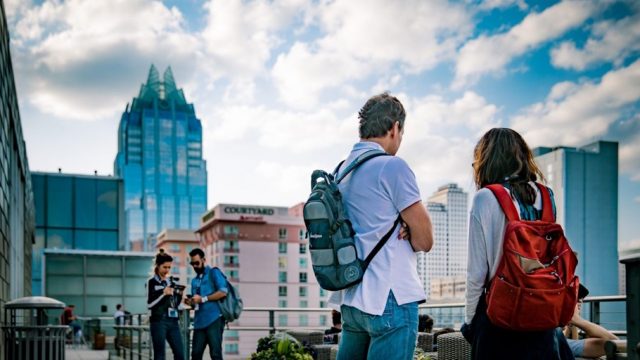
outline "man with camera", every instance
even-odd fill
[[[212,360],[222,360],[222,336],[225,324],[217,301],[225,297],[228,291],[226,279],[218,268],[212,268],[206,265],[204,253],[201,249],[195,248],[189,254],[191,259],[190,263],[197,275],[192,281],[191,286],[191,296],[186,298],[185,303],[193,307],[195,311],[193,340],[192,343],[192,360],[201,360],[206,346],[209,345],[209,352]]]

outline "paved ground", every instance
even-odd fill
[[[106,350],[96,350],[78,349],[74,349],[70,347],[67,347],[66,352],[66,360],[109,360],[109,352]]]

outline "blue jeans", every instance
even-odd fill
[[[224,327],[224,317],[220,317],[204,329],[194,329],[192,345],[192,360],[201,360],[203,357],[204,351],[208,343],[209,346],[209,352],[211,360],[222,360],[222,343]]]
[[[342,305],[341,310],[343,323],[342,338],[340,342],[337,360],[373,359],[396,360],[412,360],[416,345],[418,325],[418,303],[414,302],[402,305],[398,305],[394,296],[390,291],[383,314],[379,316],[366,313],[350,306]]]
[[[152,340],[154,360],[165,360],[165,340],[169,343],[172,351],[174,360],[184,360],[184,349],[179,325],[177,319],[164,318],[150,323],[150,332]]]

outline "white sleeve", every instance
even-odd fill
[[[484,231],[480,222],[476,216],[472,212],[469,225],[468,254],[465,307],[465,322],[470,324],[475,314],[478,303],[480,298],[483,294],[483,290],[489,269],[486,241]]]

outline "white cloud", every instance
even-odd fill
[[[620,143],[619,152],[619,164],[621,173],[631,174],[632,181],[640,181],[640,132],[639,132],[627,139],[622,143]],[[640,116],[636,116],[634,120],[637,124],[640,124]],[[635,199],[636,202],[640,202],[640,197]]]
[[[629,55],[640,50],[640,14],[636,14],[616,21],[603,21],[593,25],[591,35],[582,48],[577,48],[576,44],[572,41],[567,41],[563,42],[551,51],[551,59],[554,66],[567,69],[582,70],[602,62],[612,62],[616,65],[620,65]]]
[[[540,13],[531,13],[525,17],[523,21],[506,32],[491,36],[482,35],[477,38],[466,43],[460,50],[456,65],[454,87],[458,88],[475,81],[484,74],[503,71],[513,58],[522,55],[526,52],[562,35],[567,31],[580,25],[598,9],[596,3],[589,1],[568,1],[559,3],[546,9]]]
[[[20,100],[32,104],[44,113],[70,119],[92,120],[114,115],[123,109],[127,101],[137,91],[136,84],[145,80],[144,75],[150,64],[158,59],[179,68],[192,72],[194,68],[182,65],[198,60],[197,38],[184,31],[182,14],[175,8],[167,8],[161,2],[148,0],[115,1],[99,0],[81,0],[62,2],[48,0],[43,3],[23,11],[23,16],[16,20],[13,53],[17,84],[25,89],[20,93],[27,95]],[[131,83],[132,77],[140,80]]]
[[[240,140],[246,141],[252,139],[260,146],[273,149],[285,149],[297,152],[306,152],[312,150],[327,149],[339,144],[348,144],[350,140],[357,139],[357,124],[355,120],[347,119],[339,119],[331,109],[324,109],[313,112],[300,112],[274,109],[263,106],[230,105],[221,107],[214,113],[215,124],[208,125],[210,133],[209,138],[215,141],[234,142]]]
[[[456,49],[472,32],[471,14],[461,5],[438,1],[425,2],[418,0],[408,2],[338,0],[322,3],[316,11],[314,19],[324,35],[311,42],[296,42],[287,53],[279,56],[272,73],[282,100],[289,106],[308,108],[317,104],[325,91],[371,75],[383,77],[393,67],[399,67],[402,73],[413,74],[432,67],[453,57]]]
[[[593,140],[605,134],[612,123],[620,118],[623,108],[640,100],[640,59],[625,68],[611,71],[603,76],[599,83],[587,82],[580,84],[568,84],[564,82],[556,85],[545,102],[537,103],[524,110],[522,114],[515,117],[512,121],[513,127],[525,134],[530,145],[535,146],[541,145],[552,146],[561,144],[570,146],[579,145],[583,142]]]
[[[516,6],[521,10],[526,10],[528,7],[524,0],[481,0],[479,5],[480,9],[485,10],[489,10],[499,8],[501,9]]]
[[[303,10],[310,5],[308,0],[267,1],[263,0],[247,2],[239,0],[211,0],[204,5],[208,13],[206,26],[201,35],[207,56],[208,66],[205,67],[214,78],[226,76],[233,77],[250,77],[258,75],[264,70],[265,64],[270,58],[273,48],[281,44],[283,40],[278,33],[284,28],[292,24],[297,16],[303,16]]]
[[[295,43],[288,53],[279,55],[272,71],[273,78],[279,91],[281,97],[286,104],[294,108],[308,109],[318,104],[321,91],[326,88],[338,86],[346,81],[364,77],[373,70],[372,65],[343,54],[327,53],[315,53],[311,51],[306,43]]]

